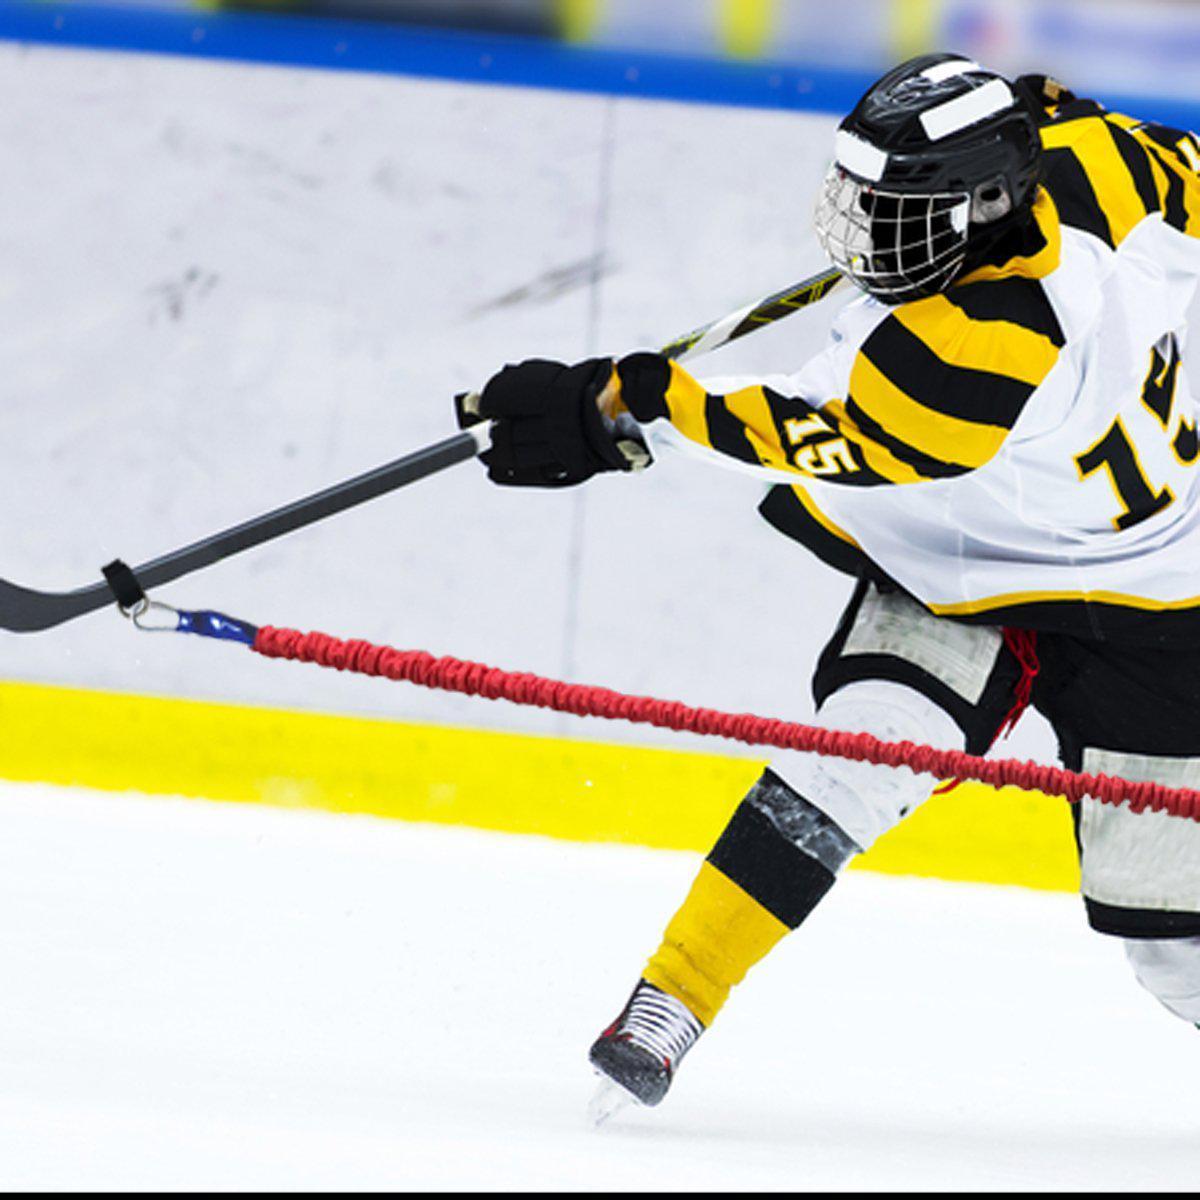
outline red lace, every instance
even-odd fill
[[[1024,629],[1004,628],[1003,633],[1004,643],[1017,659],[1022,674],[1014,686],[1014,703],[997,731],[992,744],[1012,731],[1030,704],[1034,683],[1040,669],[1040,663],[1037,651],[1037,636],[1035,631]]]

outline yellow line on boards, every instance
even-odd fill
[[[592,842],[607,842],[706,852],[762,768],[762,760],[704,753],[19,683],[0,681],[0,779],[352,813]],[[979,785],[965,785],[934,799],[858,861],[864,870],[1074,891],[1078,878],[1066,803],[1009,789],[1000,795]]]

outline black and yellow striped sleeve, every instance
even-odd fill
[[[1106,111],[1091,102],[1081,101],[1066,107],[1040,131],[1045,152],[1044,184],[1052,196],[1064,224],[1087,231],[1115,249],[1145,217],[1160,212],[1168,225],[1195,236],[1200,236],[1200,151],[1194,135]]]
[[[791,470],[782,432],[787,421],[793,417],[814,417],[813,409],[802,400],[782,397],[763,386],[754,386],[723,395],[706,392],[705,388],[677,363],[655,354],[637,354],[624,359],[618,364],[621,403],[642,423],[666,418],[681,434],[698,445],[751,465]]]
[[[856,428],[922,479],[950,478],[980,467],[996,455],[1031,395],[1054,367],[1066,339],[1039,281],[1016,277],[958,285],[946,293],[900,306],[866,340],[852,368],[844,411]]]
[[[622,403],[640,423],[666,419],[688,439],[699,446],[753,466],[782,470],[813,478],[825,478],[852,485],[915,481],[917,477],[853,426],[836,400],[819,409],[803,397],[785,396],[765,385],[754,385],[725,394],[710,393],[677,363],[654,354],[637,354],[618,363]]]
[[[792,471],[803,476],[855,487],[916,483],[956,477],[982,465],[996,454],[1030,396],[1055,364],[1065,338],[1040,284],[1033,280],[1015,278],[960,285],[946,294],[903,305],[886,317],[866,340],[855,358],[844,397],[791,398],[760,384],[723,395],[709,393],[678,364],[652,355],[637,355],[619,364],[623,402],[640,422],[667,418],[691,442],[748,464]]]

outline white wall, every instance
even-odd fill
[[[810,228],[811,201],[826,161],[832,121],[817,117],[343,74],[0,45],[0,574],[52,590],[86,583],[117,553],[133,564],[452,432],[449,398],[509,361],[536,354],[566,359],[653,345],[823,265]],[[495,489],[472,463],[161,590],[178,606],[215,607],[258,622],[315,628],[674,698],[797,718],[808,716],[810,665],[833,626],[850,585],[760,523],[756,482],[678,462],[560,494]],[[136,636],[111,610],[42,635],[0,635],[0,675],[89,686],[609,737],[641,734],[280,663],[188,638]],[[831,309],[801,315],[713,356],[716,372],[793,369],[821,344]]]

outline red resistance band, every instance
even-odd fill
[[[606,688],[561,682],[448,657],[436,658],[424,651],[400,650],[359,640],[341,640],[325,634],[264,626],[258,629],[251,648],[267,657],[289,659],[356,673],[410,682],[421,686],[545,708],[571,714],[616,719],[680,731],[728,738],[748,744],[811,752],[933,775],[940,779],[976,780],[997,787],[1009,785],[1061,796],[1074,803],[1086,795],[1111,805],[1127,802],[1133,811],[1160,811],[1200,821],[1200,792],[1100,774],[1085,774],[1026,761],[984,758],[909,742],[886,742],[864,733],[847,733],[747,714],[732,714],[671,701],[625,695]],[[1031,647],[1021,646],[1023,674],[1017,697],[1027,700],[1037,666]]]

